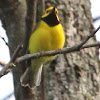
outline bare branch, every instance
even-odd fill
[[[0,72],[0,78],[12,70],[15,66],[15,64],[17,64],[29,59],[36,59],[42,57],[49,56],[53,56],[59,54],[69,53],[79,51],[83,49],[87,48],[100,46],[100,42],[96,42],[98,43],[95,43],[87,45],[82,46],[80,50],[79,50],[78,45],[72,46],[74,47],[60,49],[56,50],[55,50],[44,52],[31,54],[27,54],[16,59],[17,56],[15,56],[19,53],[12,54],[14,55],[11,60]],[[21,48],[22,47],[17,47],[16,51],[19,52],[19,51]]]
[[[53,56],[59,54],[69,53],[81,50],[82,49],[90,47],[89,46],[91,47],[95,46],[93,47],[98,46],[100,46],[99,43],[88,45],[84,46],[86,47],[83,46],[90,38],[94,36],[96,32],[100,29],[100,25],[96,30],[92,32],[93,33],[89,35],[84,39],[83,40],[83,41],[77,45],[74,46],[69,48],[65,48],[57,50],[55,50],[44,52],[32,54],[27,54],[24,56],[17,58],[16,62],[19,63],[25,60],[30,59],[35,59],[46,56]],[[93,45],[94,46],[92,46],[92,45]]]
[[[58,54],[62,54],[74,52],[79,51],[86,48],[95,47],[100,46],[100,42],[95,43],[87,45],[84,45],[90,38],[94,36],[94,34],[100,29],[100,25],[95,31],[84,39],[83,40],[81,43],[72,47],[66,48],[55,50],[43,52],[31,54],[27,54],[18,58],[17,57],[20,50],[22,46],[18,46],[14,53],[12,58],[10,62],[0,71],[0,78],[4,75],[11,71],[14,67],[15,65],[13,64],[17,64],[22,62],[23,61],[30,59],[36,59],[42,57],[49,56],[53,56]]]
[[[83,49],[87,48],[100,46],[100,42],[95,43],[82,46],[81,49]]]
[[[83,40],[78,46],[79,50],[91,37],[93,37],[94,36],[96,32],[100,29],[100,25],[98,28],[89,35],[84,39]]]
[[[9,45],[4,38],[5,37],[0,36],[0,37],[5,43],[7,45],[11,52],[13,52],[13,51]]]
[[[20,63],[25,60],[32,59],[37,59],[41,57],[49,56],[53,56],[59,54],[70,53],[82,50],[83,49],[93,47],[100,46],[100,42],[98,42],[96,43],[83,46],[82,46],[79,50],[78,45],[76,45],[72,47],[60,49],[49,51],[37,53],[31,54],[27,54],[16,59],[16,63]]]
[[[100,19],[100,16],[97,17],[93,19],[94,22]]]
[[[12,58],[9,63],[5,65],[5,66],[0,72],[0,77],[1,77],[11,71],[16,65],[14,65],[14,63],[18,55],[20,50],[21,50],[22,46],[23,45],[18,45],[12,57]]]

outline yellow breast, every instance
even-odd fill
[[[29,42],[29,49],[30,53],[34,53],[38,52],[45,51],[53,50],[63,48],[65,40],[64,32],[62,27],[61,24],[59,24],[53,27],[48,26],[44,21],[41,21],[39,25],[32,35],[31,36]]]

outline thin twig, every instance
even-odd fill
[[[96,43],[85,45],[80,48],[83,49],[87,48],[100,46],[100,42],[96,42]]]
[[[13,59],[0,71],[0,78],[12,70],[15,66],[13,62],[12,61],[16,62],[14,63],[17,64],[29,59],[36,59],[41,57],[52,56],[59,54],[70,53],[82,50],[83,49],[87,48],[100,46],[100,42],[96,42],[98,43],[95,43],[87,45],[82,46],[80,50],[77,48],[75,48],[79,46],[78,45],[72,46],[74,47],[60,49],[56,50],[55,50],[44,52],[31,54],[27,54],[18,58],[15,60],[15,57],[13,61]]]
[[[8,47],[13,54],[13,51],[9,45],[6,41],[4,37],[0,36],[0,37]]]
[[[93,19],[94,22],[100,19],[100,16],[97,17]]]
[[[100,25],[98,28],[89,35],[84,39],[82,41],[78,46],[79,50],[91,37],[93,37],[94,36],[96,32],[100,29]]]
[[[82,46],[79,50],[78,45],[76,45],[72,47],[60,49],[49,51],[38,53],[31,54],[27,54],[16,59],[16,63],[21,63],[23,61],[30,59],[37,59],[41,57],[52,56],[59,54],[70,53],[82,50],[83,49],[93,47],[100,46],[100,42],[98,43],[99,42],[95,43],[83,46]]]
[[[9,63],[5,65],[3,69],[0,71],[0,78],[4,75],[11,71],[16,65],[14,65],[14,63],[18,55],[20,50],[21,50],[22,46],[23,45],[18,45],[12,57],[12,58]]]

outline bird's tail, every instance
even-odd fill
[[[22,86],[26,87],[27,86],[31,89],[35,88],[35,87],[40,85],[41,80],[42,66],[41,64],[41,67],[36,67],[38,68],[34,70],[32,67],[27,68],[27,69],[21,77],[20,79],[21,83]]]

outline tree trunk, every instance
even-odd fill
[[[16,100],[100,100],[100,95],[99,97],[100,92],[99,90],[100,80],[99,76],[100,76],[99,72],[100,68],[99,69],[98,54],[98,48],[87,48],[89,49],[80,50],[82,51],[68,54],[59,55],[55,60],[50,63],[45,65],[44,68],[42,78],[41,86],[37,87],[37,89],[34,94],[31,90],[27,88],[23,88],[20,84],[20,76],[22,75],[24,68],[24,64],[20,64],[13,70],[14,84],[15,89],[14,89]],[[50,5],[53,6],[57,5],[56,6],[60,9],[59,12],[60,19],[65,31],[65,33],[66,41],[65,46],[69,47],[79,43],[88,35],[91,34],[94,29],[92,23],[93,25],[93,21],[91,15],[90,8],[90,4],[89,0],[60,0],[45,0],[45,5],[46,7]],[[20,1],[12,0],[1,0],[0,3],[0,17],[7,34],[9,41],[9,45],[14,51],[16,47],[24,41],[25,35],[25,27],[26,7],[26,1],[24,0],[18,0]],[[91,38],[88,42],[88,43],[95,42],[95,38]],[[40,6],[37,6],[38,8],[37,12],[41,11],[41,10]],[[40,18],[37,14],[37,20]],[[41,1],[43,0],[38,0]]]

